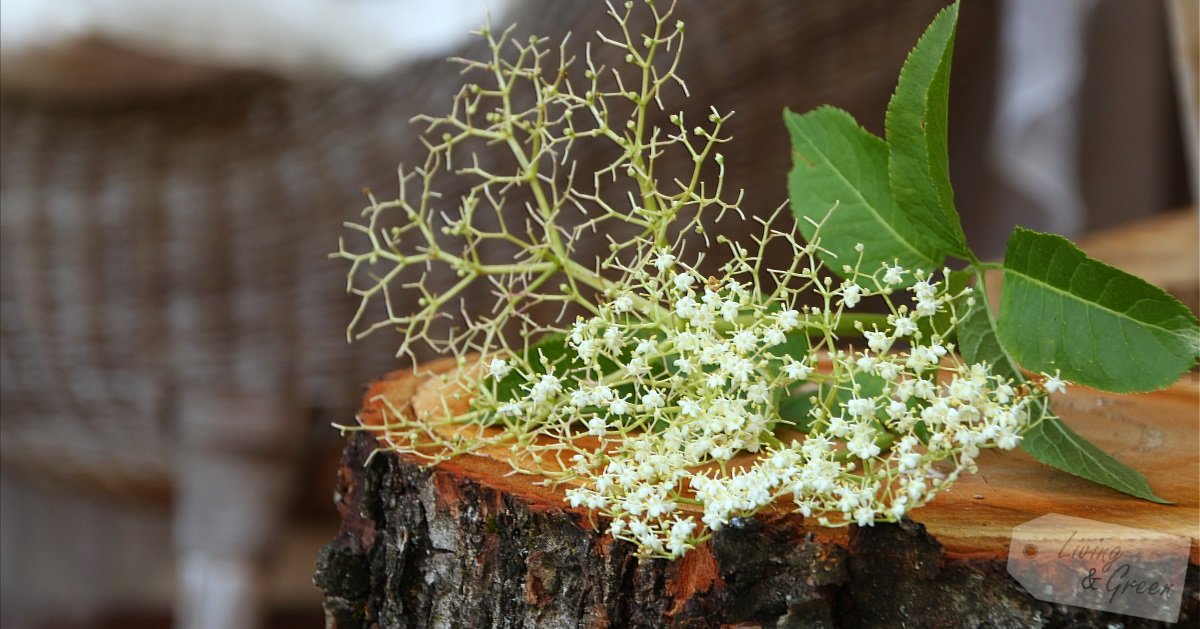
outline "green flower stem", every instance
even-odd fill
[[[994,331],[997,327],[997,324],[995,315],[990,305],[990,300],[986,286],[986,271],[991,269],[1002,270],[1003,266],[996,263],[977,263],[973,269],[977,285],[980,289],[978,292],[983,310],[987,316],[989,325]],[[1013,379],[1018,386],[1027,382],[1020,369],[1016,364],[1012,364]]]
[[[860,314],[842,314],[837,325],[833,327],[832,331],[837,337],[848,336],[857,336],[859,332],[859,323],[865,329],[870,329],[872,325],[883,329],[888,326],[887,315],[879,313],[862,313]],[[726,331],[740,327],[747,326],[759,319],[760,315],[752,313],[737,316],[733,322],[718,321],[713,325],[716,329]],[[820,329],[825,329],[825,325],[821,318],[804,315],[801,319],[800,326],[805,328]]]

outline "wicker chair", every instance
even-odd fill
[[[4,467],[120,495],[174,492],[177,549],[183,576],[182,626],[250,626],[256,616],[255,571],[279,531],[286,496],[293,491],[299,444],[314,407],[349,417],[365,380],[399,366],[391,354],[392,340],[346,346],[343,330],[355,306],[343,292],[343,266],[326,258],[362,201],[364,185],[383,197],[393,194],[397,162],[414,163],[421,153],[409,116],[444,109],[461,78],[438,60],[411,65],[375,80],[299,86],[266,79],[223,81],[172,99],[115,107],[61,108],[8,98],[0,111],[2,230],[2,417],[0,451]],[[767,212],[783,201],[788,148],[780,112],[785,105],[801,109],[830,101],[880,128],[884,106],[905,53],[942,1],[861,0],[847,3],[684,3],[679,11],[690,26],[683,68],[694,97],[667,102],[667,108],[704,116],[709,105],[736,110],[727,160],[734,188],[746,188],[746,209]],[[537,1],[520,4],[514,17],[525,33],[590,33],[602,24],[602,4]],[[960,46],[971,47],[971,30],[989,26],[964,22]]]

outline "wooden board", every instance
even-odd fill
[[[1200,564],[1200,381],[1192,374],[1172,387],[1148,394],[1118,395],[1075,386],[1055,399],[1053,408],[1069,427],[1108,453],[1145,474],[1157,495],[1176,504],[1164,505],[1134,498],[1041,464],[1020,450],[1005,452],[990,450],[980,454],[978,475],[964,475],[949,490],[940,494],[933,503],[911,513],[953,556],[1007,557],[1011,527],[1052,512],[1192,538],[1190,562]],[[541,486],[537,477],[511,474],[503,450],[495,449],[482,456],[465,456],[440,466],[547,506],[565,507],[561,492]],[[360,420],[369,425],[379,425],[385,417],[382,400],[388,398],[395,409],[410,407],[412,397],[438,398],[437,382],[414,379],[410,372],[396,372],[370,386]],[[830,540],[845,539],[845,529],[822,529],[814,525],[813,533]],[[445,362],[430,367],[431,373],[454,367]],[[776,512],[789,509],[784,503]]]

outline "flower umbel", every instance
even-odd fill
[[[894,521],[943,490],[987,448],[1012,449],[1060,380],[1053,376],[1031,386],[994,374],[987,364],[966,364],[952,351],[959,310],[970,306],[969,288],[952,288],[947,269],[938,274],[891,264],[865,270],[860,262],[843,264],[836,282],[819,261],[821,223],[807,243],[772,215],[745,217],[737,201],[723,200],[724,160],[717,151],[728,115],[713,111],[704,124],[690,129],[679,113],[663,129],[650,124],[664,88],[687,89],[674,73],[685,29],[652,4],[652,32],[643,36],[630,32],[631,3],[611,12],[618,34],[599,38],[624,52],[624,69],[606,70],[593,63],[590,47],[581,62],[535,38],[522,43],[484,28],[492,59],[462,62],[470,78],[447,117],[423,117],[430,156],[421,168],[401,172],[401,198],[367,207],[365,224],[349,226],[366,238],[361,250],[343,245],[338,255],[351,262],[349,289],[363,299],[350,331],[355,332],[377,302],[386,314],[362,332],[397,327],[410,356],[418,344],[457,357],[460,367],[446,385],[472,400],[466,413],[391,414],[385,436],[392,449],[438,460],[490,446],[504,446],[514,469],[565,484],[568,503],[604,514],[610,534],[637,544],[643,555],[677,557],[738,516],[748,516],[780,499],[829,526]],[[616,159],[587,178],[577,172],[572,149],[585,141],[616,149]],[[727,214],[738,216],[755,231],[744,243],[709,235],[711,222]],[[444,204],[434,184],[450,167],[473,183],[456,203]],[[489,286],[496,302],[485,317],[469,317],[465,296],[477,285]],[[509,170],[486,169],[474,151],[488,149],[511,153]],[[728,260],[713,277],[699,272],[706,251],[728,249]],[[664,181],[659,166],[669,160],[692,164],[690,176]],[[579,243],[608,237],[607,254],[588,256]],[[563,314],[547,322],[530,314],[544,304]],[[401,294],[410,295],[417,312],[400,312]],[[520,189],[529,195],[527,206],[510,205]],[[701,181],[708,167],[716,170],[715,186]],[[881,304],[886,313],[865,313],[867,304]],[[499,249],[504,260],[487,260],[485,253]]]

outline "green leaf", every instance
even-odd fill
[[[810,388],[782,397],[779,402],[777,409],[780,419],[791,428],[806,433],[810,430],[813,419],[809,412],[815,407],[814,400],[825,400],[829,394],[829,384],[823,384],[814,390]],[[882,392],[886,382],[881,378],[867,374],[859,374],[857,381],[861,388],[858,397],[878,397]],[[844,404],[857,395],[848,388],[839,388],[833,396],[833,407],[839,403]]]
[[[1076,383],[1114,392],[1150,391],[1170,385],[1195,364],[1200,351],[1200,326],[1189,309],[1169,294],[1139,278],[1092,259],[1063,237],[1017,228],[1009,239],[1004,263],[1005,273],[997,331],[1001,344],[1026,370],[1048,372],[1060,370],[1063,377]]]
[[[1019,368],[1001,344],[996,332],[995,321],[990,311],[985,288],[980,284],[973,289],[974,302],[960,319],[956,328],[958,349],[967,363],[987,362],[993,374],[1011,378],[1019,382],[1023,381]]]
[[[1040,462],[1069,473],[1143,499],[1167,503],[1153,494],[1144,476],[1115,459],[1072,431],[1058,418],[1046,410],[1040,423],[1024,433],[1021,448]],[[1019,383],[1025,381],[1018,366],[1001,344],[996,332],[995,321],[988,307],[985,287],[981,284],[974,288],[975,302],[961,319],[957,327],[959,348],[966,362],[988,362],[992,367],[992,373],[1012,378]]]
[[[890,188],[898,206],[915,223],[924,228],[942,251],[968,260],[972,259],[955,207],[949,174],[947,136],[950,68],[959,6],[957,2],[939,13],[908,56],[901,71],[896,90],[888,106],[885,119],[888,154],[888,172]]]
[[[767,350],[770,354],[780,357],[790,356],[797,359],[802,359],[807,356],[809,348],[809,343],[807,335],[802,332],[792,332],[785,335],[785,341],[778,345],[772,347]]]
[[[831,107],[822,107],[802,115],[785,110],[785,120],[792,138],[793,168],[789,176],[789,191],[792,207],[804,236],[810,240],[817,230],[807,219],[817,222],[826,221],[820,232],[820,246],[830,252],[821,254],[823,260],[834,273],[841,273],[843,265],[854,265],[860,254],[854,249],[860,242],[864,247],[863,270],[872,271],[882,263],[897,262],[907,268],[939,269],[944,258],[935,242],[905,215],[894,202],[887,181],[887,148],[883,140],[860,127],[847,112]]]
[[[572,365],[572,351],[567,344],[567,336],[561,333],[551,333],[544,336],[525,350],[524,356],[533,370],[530,376],[538,376],[544,374],[552,374],[562,377]],[[520,386],[528,384],[523,374],[515,369],[496,383],[496,400],[502,402],[510,401],[524,395],[525,391]]]
[[[1021,443],[1022,449],[1039,461],[1071,474],[1139,498],[1163,504],[1173,503],[1155,495],[1143,475],[1107,454],[1072,431],[1057,417],[1047,411],[1040,423],[1026,432]]]
[[[807,432],[809,420],[807,416],[808,403],[807,396],[798,394],[790,397],[781,387],[774,392],[772,404],[780,420],[792,428]],[[785,362],[782,358],[788,356],[798,359],[806,358],[810,346],[808,337],[802,332],[793,332],[786,335],[784,342],[768,349],[767,353],[780,359],[770,358],[767,364],[768,368],[774,375],[778,375],[781,371]],[[774,431],[774,424],[769,424],[769,431]]]
[[[813,417],[809,414],[814,405],[813,398],[820,394],[816,391],[807,391],[793,394],[781,399],[777,409],[780,420],[790,428],[806,433],[810,430]]]
[[[874,398],[880,396],[890,383],[882,377],[866,373],[859,373],[854,375],[854,382],[859,388],[857,393],[853,391],[848,387],[839,388],[836,395],[836,400],[843,404],[847,403],[853,398]]]
[[[792,332],[785,335],[785,341],[768,349],[767,353],[780,359],[771,358],[768,362],[768,368],[777,376],[784,364],[783,357],[790,356],[796,359],[803,359],[807,356],[809,348],[809,338],[802,332]]]

